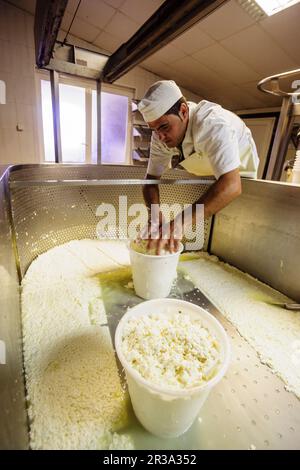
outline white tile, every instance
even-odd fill
[[[199,22],[199,27],[213,38],[216,40],[221,40],[249,26],[256,21],[248,15],[234,0],[232,0],[220,7],[206,18]]]
[[[150,57],[152,57],[163,63],[168,64],[169,64],[185,57],[186,55],[182,50],[178,49],[171,44],[169,44],[164,47],[156,52]]]
[[[20,158],[19,143],[17,136],[17,131],[12,129],[0,129],[0,163],[4,164],[11,163],[16,163],[20,162]]]
[[[35,48],[33,47],[27,47],[28,57],[28,58],[30,62],[30,68],[34,70],[36,65],[36,57]]]
[[[127,87],[134,88],[136,91],[139,86],[141,81],[140,78],[136,76],[136,74],[134,70],[132,70],[130,71],[124,75],[119,79],[114,82],[114,84]]]
[[[239,88],[244,89],[250,94],[260,101],[264,103],[266,107],[269,106],[281,106],[282,99],[279,97],[264,93],[257,89],[257,83],[256,81],[254,82],[250,82],[245,84],[241,84]]]
[[[0,128],[5,129],[15,129],[16,127],[17,118],[16,107],[15,103],[7,103],[4,105],[0,105]]]
[[[22,46],[26,45],[26,18],[25,20],[27,14],[18,8],[14,8],[9,5],[7,5],[6,17],[7,25],[8,36],[8,40],[15,44],[22,45]]]
[[[67,10],[64,15],[62,19],[62,21],[60,27],[63,31],[67,31],[68,30],[73,18],[72,14]]]
[[[100,32],[100,28],[96,28],[95,26],[80,19],[76,16],[70,30],[71,34],[80,38],[88,42],[93,42]],[[68,31],[72,21],[72,15],[66,12],[63,18],[61,27],[64,31]]]
[[[15,99],[17,103],[22,103],[32,105],[36,105],[36,99],[35,92],[36,94],[34,77],[25,77],[21,76],[14,76],[13,80],[14,92]]]
[[[226,80],[237,84],[251,81],[260,78],[259,74],[228,52],[225,48],[218,44],[216,44],[194,54],[193,55],[194,58],[207,67],[217,73]]]
[[[117,9],[123,4],[125,0],[104,0],[106,4],[108,4]]]
[[[25,19],[26,25],[26,45],[31,48],[35,48],[34,37],[34,17],[28,14]]]
[[[12,72],[12,59],[11,61],[12,53],[12,46],[10,42],[8,41],[0,40],[0,72],[5,72],[9,73]]]
[[[143,65],[148,68],[146,69],[153,73],[157,74],[163,78],[167,79],[171,79],[172,77],[172,72],[169,65],[163,63],[158,61],[156,61],[147,66],[147,61],[145,61],[146,65]]]
[[[9,36],[8,30],[7,11],[7,4],[6,4],[2,1],[0,1],[0,40],[8,40],[8,34]],[[1,58],[1,54],[0,56]]]
[[[224,87],[224,79],[214,72],[210,70],[206,67],[193,58],[188,56],[184,58],[171,64],[175,71],[182,72],[186,75],[186,83],[197,84],[202,88],[200,89],[208,91],[217,87]],[[191,89],[191,91],[197,90],[199,89],[186,86]]]
[[[67,7],[66,6],[65,15],[67,11],[69,13],[73,16],[74,15],[76,10],[79,3],[79,0],[68,0]]]
[[[262,79],[266,76],[296,68],[297,64],[290,59],[287,55],[270,37],[263,29],[256,25],[255,25],[230,37],[220,43],[232,54],[248,65],[260,74]]]
[[[187,54],[191,55],[197,51],[207,47],[215,43],[213,39],[204,32],[200,30],[200,28],[196,25],[181,35],[170,44],[181,50]]]
[[[225,109],[234,110],[241,109],[245,109],[244,102],[245,104],[246,100],[248,105],[251,98],[244,90],[244,92],[237,87],[233,85],[229,87],[221,89],[212,91],[204,98],[221,105]]]
[[[76,16],[76,18],[81,19],[86,22],[94,26],[98,29],[103,29],[113,16],[116,10],[110,6],[103,2],[98,0],[82,0]]]
[[[13,44],[11,48],[12,55],[11,60],[11,70],[14,75],[18,77],[22,76],[23,77],[33,77],[35,65],[34,60],[34,50],[29,48],[18,45]]]
[[[35,14],[35,12],[36,0],[14,0],[11,2],[18,7],[33,15]]]
[[[235,100],[231,100],[233,99],[226,97],[223,93],[221,96],[213,94],[211,95],[207,95],[203,98],[205,99],[212,102],[216,103],[220,105],[225,109],[232,111],[236,109],[240,109],[240,107],[243,107],[240,101]]]
[[[117,12],[112,19],[107,25],[104,29],[109,33],[116,37],[120,38],[122,41],[126,41],[136,32],[140,25],[122,13],[121,12]]]
[[[141,3],[141,0],[125,0],[125,2],[121,5],[119,9],[128,16],[142,25],[145,21],[149,19],[152,15],[164,2],[164,0],[143,0]]]
[[[279,13],[266,18],[259,23],[262,28],[284,49],[289,56],[300,64],[300,29],[299,25],[300,15],[300,4],[297,4]]]
[[[35,150],[35,144],[34,133],[31,131],[25,131],[21,132],[18,132],[18,138],[20,153],[19,152],[20,158],[20,160],[25,163],[37,163],[37,156]]]
[[[151,73],[151,68],[152,66],[156,66],[158,64],[162,64],[155,56],[155,54],[152,55],[139,64],[139,66],[148,71],[148,69]]]
[[[94,44],[99,47],[104,49],[112,53],[113,52],[122,44],[122,41],[118,38],[109,33],[102,31],[93,43]]]
[[[257,99],[249,94],[246,90],[239,87],[233,85],[233,86],[219,90],[219,94],[221,102],[219,103],[225,106],[224,102],[227,100],[232,103],[232,109],[236,109],[235,110],[244,108],[245,109],[264,107],[264,102]]]
[[[15,85],[14,78],[13,74],[5,72],[2,72],[0,66],[0,80],[4,80],[6,87],[6,103],[14,103],[16,102],[15,91]]]
[[[18,125],[23,127],[23,131],[26,132],[33,132],[34,128],[34,120],[33,107],[34,106],[21,103],[17,103],[17,116],[16,114],[17,119],[17,123]]]

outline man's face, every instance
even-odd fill
[[[187,105],[183,103],[181,106],[179,115],[169,114],[171,115],[164,115],[158,119],[154,121],[148,123],[150,129],[154,131],[158,137],[160,141],[170,148],[179,146],[182,142],[184,138],[187,126],[188,120],[188,109]]]

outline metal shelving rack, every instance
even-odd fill
[[[142,116],[137,107],[139,100],[133,100],[132,107],[133,133],[133,154],[132,159],[134,165],[147,166],[150,153],[150,144],[152,132],[144,121]]]

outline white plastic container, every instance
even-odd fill
[[[210,314],[200,307],[189,302],[175,299],[156,299],[141,303],[127,311],[119,323],[115,336],[115,345],[117,354],[122,365],[125,369],[129,392],[135,414],[141,423],[149,432],[160,437],[176,437],[186,432],[193,423],[212,388],[219,382],[226,372],[230,359],[230,345],[226,332],[220,323]],[[220,347],[220,366],[212,379],[202,385],[193,388],[176,390],[150,383],[144,379],[127,361],[122,351],[122,332],[125,324],[131,318],[154,313],[164,315],[172,315],[180,310],[190,315],[191,319],[201,319],[203,325],[216,337]]]
[[[160,255],[150,255],[138,252],[133,249],[129,244],[130,259],[132,268],[133,282],[136,294],[144,299],[150,299],[163,298],[168,296],[171,290],[174,279],[177,277],[177,267],[180,254],[183,250],[183,246],[180,242],[180,249],[175,253]]]

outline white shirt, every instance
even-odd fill
[[[241,176],[256,178],[259,162],[256,147],[250,131],[239,117],[230,111],[224,109],[219,105],[202,99],[199,104],[188,102],[189,110],[189,120],[182,146],[184,160],[180,164],[189,172],[201,176],[214,175],[217,179],[222,175],[239,167]],[[168,148],[164,143],[160,142],[157,136],[153,133],[151,143],[150,156],[147,173],[154,176],[160,176],[169,168],[172,156],[180,153],[178,148]]]

